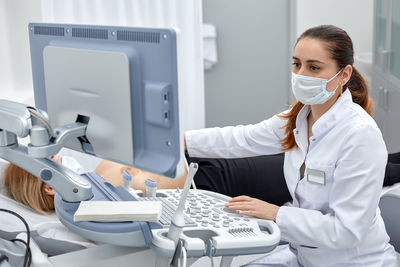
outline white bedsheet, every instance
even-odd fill
[[[58,240],[80,245],[87,247],[91,247],[95,245],[94,243],[81,237],[67,229],[59,220],[55,214],[49,215],[43,215],[32,210],[8,197],[3,194],[0,194],[0,207],[6,209],[14,211],[23,217],[27,222],[31,231],[36,231],[39,236],[46,238]],[[0,230],[8,232],[25,232],[25,227],[21,221],[16,217],[7,213],[2,213],[0,216]]]

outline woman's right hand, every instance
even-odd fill
[[[240,214],[246,215],[268,220],[271,220],[276,222],[276,218],[278,211],[280,207],[276,205],[263,201],[259,199],[246,196],[239,196],[231,199],[225,204],[226,207],[233,210],[238,210]]]

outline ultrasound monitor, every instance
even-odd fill
[[[30,43],[35,103],[37,108],[47,111],[51,123],[54,128],[76,122],[87,123],[86,136],[69,141],[65,147],[169,177],[177,177],[183,175],[184,171],[182,142],[184,133],[180,128],[179,103],[177,33],[172,29],[141,28],[127,27],[37,23],[30,23],[29,28]]]

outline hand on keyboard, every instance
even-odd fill
[[[239,196],[231,199],[224,205],[229,209],[240,211],[239,214],[251,216],[263,219],[275,221],[279,208],[279,206],[271,204],[267,202],[258,199],[245,196]]]

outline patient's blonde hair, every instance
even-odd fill
[[[9,164],[5,170],[4,175],[4,186],[7,191],[12,198],[21,203],[27,206],[40,213],[45,214],[50,214],[54,212],[54,196],[45,193],[45,183],[40,179],[21,168],[13,164]]]

